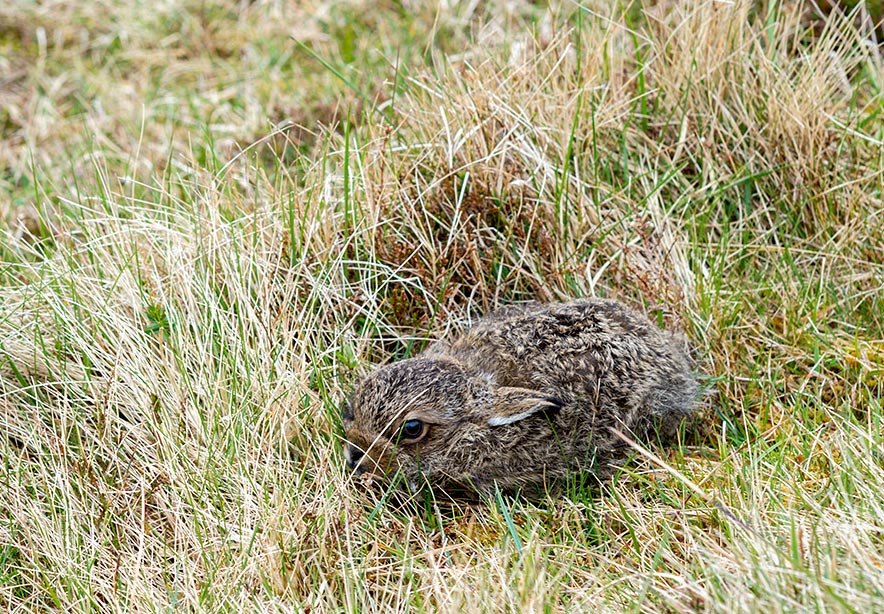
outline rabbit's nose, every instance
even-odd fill
[[[360,466],[360,462],[364,456],[365,452],[356,446],[348,442],[346,454],[347,462],[350,469],[356,471],[360,471],[365,470]]]

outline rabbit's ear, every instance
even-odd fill
[[[508,425],[525,419],[539,413],[550,415],[560,410],[562,404],[560,400],[529,389],[510,387],[501,387],[496,390],[495,401],[487,421],[488,425],[494,427]]]

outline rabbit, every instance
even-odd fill
[[[613,300],[580,299],[562,303],[531,303],[501,308],[451,340],[439,340],[418,356],[378,368],[357,385],[342,407],[346,461],[351,470],[384,479],[400,473],[408,490],[415,492],[425,486],[482,492],[550,484],[578,471],[601,477],[608,475],[625,458],[628,447],[618,432],[642,442],[656,436],[673,437],[681,423],[695,414],[700,388],[682,339],[657,327],[643,314]]]

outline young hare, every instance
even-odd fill
[[[425,485],[492,491],[496,483],[501,488],[543,484],[583,470],[602,475],[624,457],[625,443],[616,430],[640,441],[656,436],[669,437],[693,413],[699,389],[682,342],[657,327],[643,315],[612,300],[586,299],[557,304],[530,304],[500,309],[452,340],[435,342],[420,356],[379,368],[358,385],[345,404],[342,417],[346,436],[345,456],[351,469],[381,477],[399,473],[413,492]]]

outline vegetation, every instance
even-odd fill
[[[663,0],[648,3],[491,1],[430,3],[397,1],[34,2],[15,0],[0,6],[0,416],[0,609],[7,611],[535,611],[744,612],[884,610],[884,200],[882,64],[874,21],[881,3],[846,2],[824,11],[792,2]],[[473,507],[429,500],[405,507],[348,474],[342,458],[338,404],[354,380],[377,363],[401,357],[502,303],[592,295],[618,297],[688,335],[708,385],[703,418],[674,448],[643,448],[616,478],[600,487],[575,481],[562,494],[537,500],[499,497]]]

